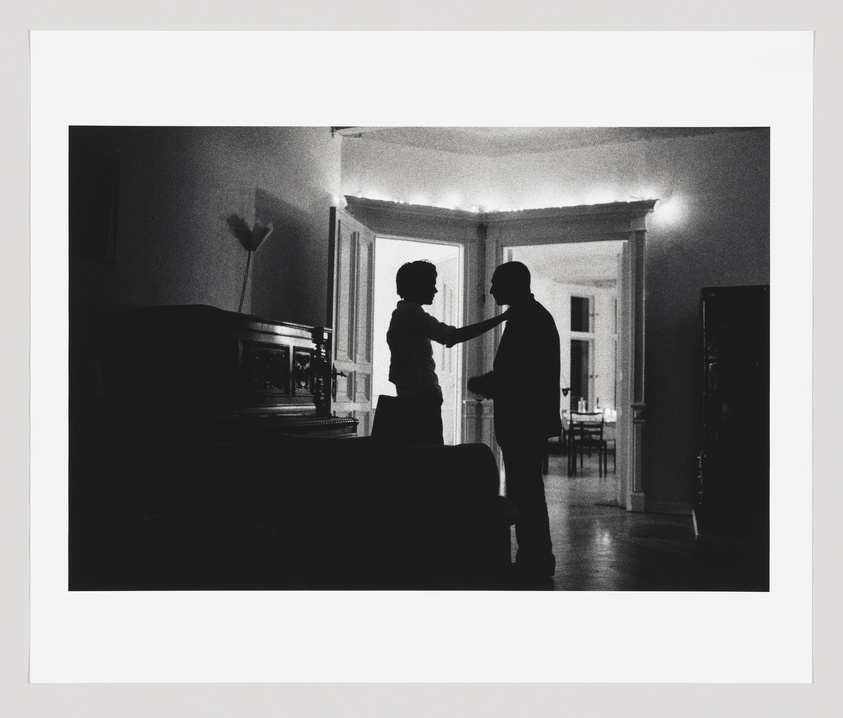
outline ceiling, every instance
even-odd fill
[[[406,146],[485,157],[501,157],[514,154],[529,154],[594,146],[607,144],[640,141],[732,131],[741,128],[694,127],[635,127],[631,128],[611,127],[589,127],[585,128],[563,127],[333,127],[333,131],[343,136]]]
[[[602,241],[600,242],[573,243],[549,245],[523,246],[512,248],[512,258],[525,263],[530,269],[533,275],[565,284],[571,284],[605,286],[616,281],[618,270],[618,256],[622,249],[623,242],[615,241]]]

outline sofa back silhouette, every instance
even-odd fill
[[[510,562],[510,528],[517,515],[513,506],[499,494],[499,474],[491,450],[483,444],[451,446],[402,446],[371,437],[336,439],[281,436],[272,441],[231,443],[161,437],[135,439],[124,437],[77,447],[71,456],[70,525],[70,590],[357,590],[493,589],[500,586]]]

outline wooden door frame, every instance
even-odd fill
[[[505,248],[557,244],[571,244],[599,241],[625,241],[629,255],[626,280],[627,294],[623,299],[628,309],[624,314],[629,341],[629,356],[624,358],[629,378],[627,395],[619,399],[621,406],[620,416],[628,417],[623,428],[628,439],[618,460],[620,469],[617,497],[620,506],[630,511],[643,512],[646,508],[643,471],[643,439],[646,417],[644,386],[644,324],[646,215],[654,208],[656,200],[491,214],[487,218],[487,245],[485,272],[488,277],[503,260]]]
[[[415,236],[405,236],[373,231],[376,247],[379,240],[389,240],[447,247],[456,249],[458,253],[457,257],[459,265],[458,273],[460,285],[460,290],[458,294],[460,325],[464,325],[468,323],[466,319],[466,300],[467,294],[465,286],[468,265],[467,256],[468,249],[465,243],[454,239],[426,238]],[[464,394],[466,378],[464,369],[466,361],[462,360],[458,374],[457,383],[456,409],[459,413],[455,432],[461,443],[465,436],[464,412],[460,410],[462,404],[460,394]],[[462,356],[465,357],[465,344],[455,346],[452,350],[461,352]],[[375,272],[377,272],[377,253],[376,251]]]
[[[378,236],[426,242],[458,245],[463,248],[463,268],[462,315],[464,325],[476,322],[484,317],[483,299],[488,290],[488,284],[482,272],[472,272],[472,268],[483,267],[485,249],[482,216],[478,213],[345,196],[346,212]],[[483,364],[485,353],[480,339],[466,342],[462,347],[463,358],[460,384],[463,392],[460,418],[462,442],[480,441],[497,450],[491,420],[491,409],[485,404],[466,397],[467,378],[486,370]]]

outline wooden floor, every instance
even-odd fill
[[[574,477],[566,476],[566,457],[551,456],[545,483],[552,537],[557,564],[553,582],[543,585],[544,590],[617,591],[765,591],[769,589],[768,551],[766,547],[696,538],[691,516],[629,512],[618,507],[614,501],[616,476],[598,477],[596,457],[585,459],[587,466]],[[516,545],[513,533],[513,558]]]

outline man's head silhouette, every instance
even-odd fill
[[[532,297],[531,288],[531,277],[529,269],[522,262],[511,261],[499,265],[494,272],[491,281],[490,294],[495,298],[497,305],[516,305]]]

